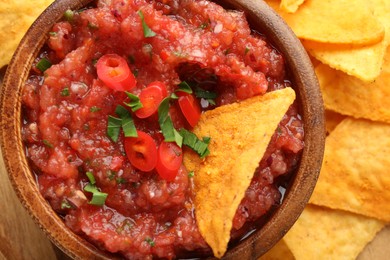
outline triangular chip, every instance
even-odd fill
[[[390,221],[390,180],[390,124],[383,123],[360,119],[347,118],[340,123],[327,138],[325,147],[324,158],[320,176],[310,201],[313,204],[325,206],[336,209],[340,209],[353,212],[383,220]]]
[[[383,25],[385,29],[385,38],[381,41],[375,44],[363,46],[343,45],[341,44],[335,45],[310,41],[302,41],[307,51],[314,57],[320,61],[328,65],[332,68],[340,70],[348,74],[356,77],[364,81],[369,82],[374,81],[379,76],[386,52],[386,50],[390,43],[390,1],[386,0],[374,0],[370,1],[364,1],[372,7],[373,11],[372,17],[376,17]]]
[[[184,153],[184,163],[189,171],[194,171],[195,195],[194,201],[196,218],[200,232],[205,240],[211,247],[216,257],[222,257],[226,250],[229,241],[233,218],[257,167],[264,154],[272,136],[283,116],[295,98],[295,92],[290,88],[279,90],[251,98],[238,103],[222,106],[202,114],[200,121],[194,129],[194,133],[200,138],[207,136],[212,138],[209,146],[210,154],[202,161],[197,154],[190,151]]]
[[[0,1],[0,68],[8,63],[10,60],[20,41],[27,30],[34,21],[43,10],[51,4],[55,0],[24,1],[26,0],[13,0],[11,1]]]
[[[265,1],[279,13],[299,38],[309,40],[325,43],[348,44],[373,44],[382,40],[385,33],[384,27],[378,18],[372,14],[372,5],[365,0],[356,0],[352,1],[348,0],[306,0],[295,13],[288,13],[279,9],[279,1],[271,0]]]
[[[283,239],[292,252],[296,259],[304,260],[321,259],[355,259],[363,249],[367,243],[373,239],[378,231],[384,227],[385,223],[381,221],[363,216],[339,210],[333,210],[312,205],[308,205],[303,212],[300,217]]]
[[[366,83],[356,78],[339,71],[334,70],[325,65],[318,65],[316,68],[316,73],[318,77],[323,95],[324,103],[326,108],[345,115],[349,115],[358,118],[362,118],[390,123],[390,99],[386,98],[390,96],[390,49],[389,49],[385,58],[385,62],[383,65],[381,74],[374,82]]]

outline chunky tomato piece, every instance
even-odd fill
[[[119,91],[126,91],[130,90],[136,86],[136,80],[129,67],[126,60],[122,57],[116,54],[106,54],[99,59],[96,64],[97,70],[98,78],[104,82],[104,84],[113,89]]]
[[[136,168],[142,171],[147,172],[152,170],[156,167],[157,161],[157,146],[154,140],[151,136],[146,133],[142,131],[137,131],[138,137],[129,137],[125,138],[124,143],[126,154],[131,164]]]
[[[186,95],[180,96],[178,100],[178,103],[183,114],[187,121],[190,125],[191,127],[195,127],[195,126],[199,120],[201,115],[201,111],[199,103],[193,95],[188,94]]]
[[[183,157],[182,150],[179,146],[174,143],[170,142],[162,142],[158,149],[158,153],[156,169],[161,178],[170,181],[174,180],[182,163]]]
[[[161,82],[157,81],[149,84],[146,88],[142,90],[139,96],[140,102],[142,103],[143,107],[136,111],[135,113],[138,118],[146,118],[152,115],[157,111],[158,107],[161,102],[167,95],[167,90],[165,84]]]

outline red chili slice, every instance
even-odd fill
[[[181,165],[183,159],[182,150],[179,146],[174,143],[170,142],[162,142],[158,149],[158,157],[157,162],[156,169],[161,178],[170,181],[174,180]]]
[[[201,115],[201,111],[199,103],[193,95],[188,94],[186,95],[180,96],[178,100],[178,103],[183,114],[187,121],[190,125],[191,127],[195,127],[199,120]]]
[[[142,171],[147,172],[152,170],[156,167],[157,161],[157,146],[154,140],[151,136],[146,133],[142,131],[137,131],[138,137],[129,137],[125,138],[124,143],[126,154],[131,164],[136,168]]]
[[[126,60],[122,57],[116,54],[106,54],[99,59],[96,64],[97,70],[98,78],[104,82],[104,84],[113,89],[119,91],[126,91],[130,90],[136,86],[136,80],[129,67]]]
[[[142,103],[143,107],[136,111],[135,113],[138,118],[146,118],[152,115],[157,111],[158,107],[161,102],[167,95],[167,90],[165,84],[161,82],[157,81],[149,84],[146,88],[142,90],[139,96],[140,102]]]

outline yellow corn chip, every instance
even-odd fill
[[[349,115],[358,118],[364,118],[376,121],[386,122],[390,123],[390,99],[386,97],[390,97],[390,49],[389,49],[385,58],[385,62],[382,68],[382,71],[379,77],[372,83],[366,83],[354,77],[349,76],[342,72],[334,70],[325,65],[320,65],[316,67],[316,71],[320,84],[323,96],[325,107],[329,109],[345,115]]]
[[[273,248],[272,248],[265,254],[258,259],[261,260],[293,260],[295,259],[291,251],[286,244],[282,238]]]
[[[41,0],[35,1],[13,0],[6,1],[2,0],[0,3],[0,68],[9,62],[20,41],[27,30],[33,22],[44,9],[51,4],[55,0]]]
[[[280,7],[281,10],[288,13],[295,13],[298,9],[300,5],[305,1],[303,0],[281,0]]]
[[[333,210],[312,205],[308,205],[305,209],[300,217],[283,239],[292,252],[295,257],[300,260],[325,259],[347,259],[354,260],[362,250],[368,242],[372,240],[378,231],[384,227],[384,223],[378,220],[369,218],[359,215],[339,210]]]
[[[383,123],[360,119],[347,118],[340,123],[326,139],[326,143],[323,163],[321,173],[315,189],[310,201],[311,203],[332,208],[345,210],[387,221],[390,221],[390,192],[389,194],[390,186],[390,124]]]
[[[269,0],[265,1],[278,12],[292,29],[299,38],[326,43],[351,44],[371,44],[379,42],[383,39],[385,31],[384,27],[379,20],[372,13],[371,6],[364,0],[356,0],[352,1],[348,0],[306,0],[299,8],[296,12],[292,14],[282,11],[279,7],[279,1]]]
[[[275,91],[261,96],[257,96],[238,103],[222,106],[202,114],[200,121],[193,131],[200,138],[207,136],[212,138],[209,146],[210,154],[202,161],[197,154],[187,150],[184,155],[184,164],[189,171],[194,171],[195,195],[194,201],[196,218],[200,232],[205,240],[213,250],[215,257],[222,257],[226,250],[229,241],[233,218],[258,165],[278,124],[295,98],[295,93],[291,88]]]
[[[374,0],[365,2],[373,7],[373,12],[372,16],[378,18],[385,28],[385,38],[378,43],[364,46],[342,45],[335,45],[309,41],[302,41],[306,49],[313,57],[335,69],[340,70],[348,74],[356,77],[364,81],[369,82],[374,81],[379,76],[386,52],[386,50],[390,43],[390,1],[386,0]]]

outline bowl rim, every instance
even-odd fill
[[[286,67],[290,68],[291,77],[301,108],[301,113],[305,123],[304,127],[305,135],[304,139],[305,145],[299,167],[285,195],[282,203],[265,224],[239,244],[228,249],[223,259],[254,259],[268,251],[288,231],[298,218],[310,198],[319,175],[322,162],[325,140],[324,114],[323,103],[317,79],[311,62],[301,43],[284,21],[264,1],[252,0],[213,0],[226,7],[245,11],[246,16],[252,28],[260,29],[284,56],[286,60]],[[20,43],[7,69],[0,94],[0,141],[4,162],[13,187],[19,199],[30,215],[52,242],[70,257],[75,258],[113,259],[112,255],[98,249],[93,245],[71,231],[41,195],[38,188],[25,156],[21,135],[21,91],[24,83],[27,78],[33,61],[43,45],[54,22],[58,21],[67,9],[77,10],[94,0],[55,0],[38,18],[32,25]]]

